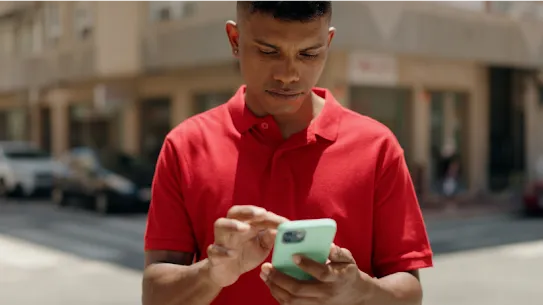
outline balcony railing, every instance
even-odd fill
[[[23,68],[24,80],[25,85],[30,87],[51,85],[56,83],[83,80],[95,76],[96,71],[95,67],[95,49],[92,41],[88,41],[72,45],[66,48],[61,48],[57,50],[52,50],[39,55],[25,59]]]

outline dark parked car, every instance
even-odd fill
[[[543,215],[543,155],[538,157],[535,164],[534,171],[534,176],[525,186],[523,197],[523,207],[526,214],[533,215]]]
[[[543,214],[543,181],[534,181],[528,184],[523,195],[523,207],[526,214],[533,215],[539,215]]]
[[[78,203],[93,209],[100,213],[104,214],[114,211],[133,211],[148,208],[151,194],[151,186],[154,170],[153,165],[133,157],[121,153],[99,154],[90,148],[75,148],[60,159],[65,165],[66,170],[61,174],[55,176],[52,200],[57,206],[62,207]]]

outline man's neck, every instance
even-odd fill
[[[325,101],[323,98],[312,92],[310,96],[304,101],[302,105],[298,111],[294,113],[286,115],[281,115],[273,116],[280,129],[283,137],[286,139],[295,134],[308,127],[311,123],[321,112],[324,106]]]
[[[321,112],[324,106],[325,102],[323,98],[312,92],[302,104],[299,110],[294,113],[282,115],[275,115],[274,118],[279,128],[284,139],[286,139],[295,134],[308,127],[311,123]],[[258,109],[253,109],[253,106],[247,103],[247,107],[257,116],[263,116],[266,114]]]

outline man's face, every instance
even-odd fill
[[[268,15],[256,13],[243,16],[237,25],[227,23],[227,31],[234,53],[239,59],[241,72],[247,86],[247,95],[256,111],[262,114],[280,115],[294,113],[300,108],[301,104],[311,96],[311,90],[316,84],[324,68],[329,46],[334,32],[329,26],[329,20],[326,16],[309,22],[285,21],[277,20]]]

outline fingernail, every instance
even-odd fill
[[[267,281],[268,275],[263,272],[260,273],[260,277],[263,281]]]
[[[260,216],[265,214],[266,212],[266,210],[262,208],[258,208],[254,210],[253,211],[253,216]]]
[[[293,258],[294,263],[296,264],[300,264],[302,259],[301,260],[301,256],[297,255],[294,255]]]
[[[262,274],[267,277],[270,273],[270,269],[269,268],[265,268],[265,267],[261,269],[261,274]]]
[[[238,223],[237,225],[237,229],[241,231],[249,230],[251,228],[250,225],[249,225],[245,223]]]

